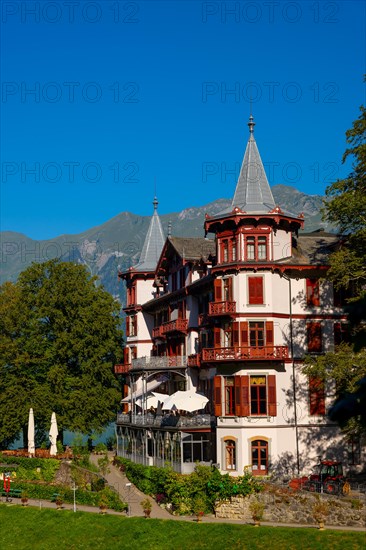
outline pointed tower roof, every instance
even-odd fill
[[[153,205],[154,207],[154,212],[150,222],[149,228],[145,238],[145,240],[140,257],[139,262],[133,269],[137,271],[151,272],[155,270],[162,250],[165,242],[165,237],[157,210],[158,202],[156,197],[154,197]]]
[[[250,115],[248,126],[250,133],[234,196],[230,210],[233,210],[236,206],[242,211],[249,213],[267,213],[273,210],[276,206],[266,175],[254,136],[254,129],[255,123],[252,115]]]

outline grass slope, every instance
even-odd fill
[[[95,549],[161,550],[212,549],[218,550],[235,549],[299,549],[304,550],[345,549],[364,549],[365,534],[360,532],[345,532],[328,530],[321,532],[315,529],[310,529],[275,527],[265,527],[255,528],[249,525],[240,525],[212,523],[198,523],[193,522],[131,518],[109,515],[103,516],[89,513],[51,510],[0,505],[0,548],[23,550],[27,549],[48,550],[63,548],[70,550]]]

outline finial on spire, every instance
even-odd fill
[[[154,210],[157,210],[158,205],[158,201],[156,196],[155,195],[153,202]]]
[[[250,114],[248,125],[250,133],[253,134],[254,132],[254,127],[256,123],[254,122],[254,118],[252,114]]]
[[[172,226],[172,222],[173,221],[169,220],[168,225],[168,237],[171,237]]]

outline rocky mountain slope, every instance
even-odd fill
[[[65,261],[72,261],[85,264],[91,273],[99,276],[105,288],[123,302],[125,296],[124,285],[120,283],[117,276],[118,270],[124,270],[138,261],[150,220],[150,216],[140,216],[127,212],[123,212],[99,226],[97,226],[77,235],[63,235],[51,240],[36,241],[22,234],[8,231],[1,233],[1,281],[15,281],[19,274],[23,270],[33,261],[44,261],[58,256]],[[192,207],[181,211],[159,216],[166,234],[171,223],[171,234],[177,236],[195,237],[204,235],[203,225],[205,214],[214,215],[230,205],[230,199],[221,199],[200,207]],[[317,195],[307,195],[291,187],[283,185],[276,185],[272,189],[276,204],[295,214],[303,212],[305,216],[305,231],[312,231],[321,227],[330,230],[332,229],[321,221],[320,209],[322,204],[322,197]]]

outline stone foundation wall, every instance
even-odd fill
[[[215,512],[217,518],[237,519],[249,523],[253,522],[252,516],[249,507],[251,502],[257,499],[265,505],[264,513],[262,521],[266,521],[276,523],[290,523],[316,525],[312,509],[318,499],[325,499],[329,507],[329,512],[325,520],[325,525],[365,527],[366,523],[366,506],[365,495],[354,497],[331,497],[327,495],[316,495],[309,493],[301,492],[285,494],[264,492],[257,495],[251,495],[247,497],[233,497],[231,501],[224,502],[217,506]]]

